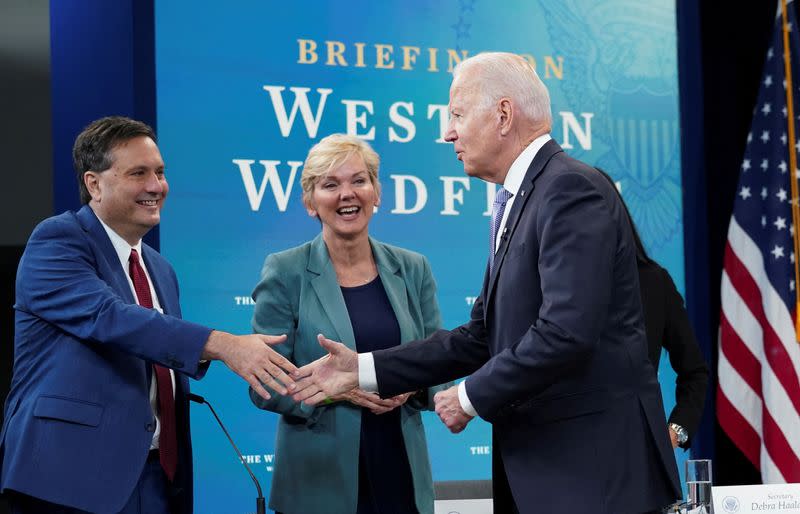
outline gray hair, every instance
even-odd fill
[[[517,54],[502,52],[484,52],[471,57],[457,64],[453,71],[454,82],[465,70],[470,70],[474,74],[481,99],[483,109],[494,104],[504,97],[510,98],[530,120],[545,123],[551,127],[552,121],[549,92],[529,62]]]

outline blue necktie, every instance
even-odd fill
[[[493,203],[491,224],[490,227],[490,245],[489,260],[490,272],[493,271],[494,263],[494,258],[496,247],[496,239],[508,200],[514,195],[502,187],[497,192]]]

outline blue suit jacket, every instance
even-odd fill
[[[315,407],[300,404],[271,391],[272,398],[267,402],[250,390],[251,399],[258,407],[282,414],[278,426],[275,467],[269,507],[288,514],[352,513],[357,510],[361,408],[345,402]],[[325,355],[316,338],[319,332],[355,350],[354,333],[343,297],[323,239],[319,236],[311,242],[267,257],[262,272],[262,278],[252,295],[256,302],[253,320],[254,331],[265,334],[287,334],[288,341],[274,348],[300,367]],[[371,240],[371,246],[381,280],[398,321],[402,342],[425,337],[441,325],[436,295],[436,287],[429,265],[422,255]],[[420,409],[433,407],[432,395],[442,387],[432,387],[423,401],[413,398],[401,408],[401,426],[412,475],[417,508],[421,514],[433,514],[433,492],[431,472]]]
[[[177,512],[192,512],[191,449],[188,423],[187,376],[200,377],[206,368],[197,364],[210,329],[180,320],[177,279],[170,265],[154,249],[142,244],[142,253],[164,313],[136,306],[127,278],[109,238],[93,211],[85,205],[78,213],[69,212],[45,220],[36,227],[29,240],[19,265],[16,284],[15,355],[13,378],[6,404],[1,446],[2,464],[0,490],[11,489],[48,501],[97,513],[118,512],[128,499],[142,471],[156,425],[149,401],[148,367],[152,361],[176,370],[176,407],[179,442],[179,464],[175,483]]]
[[[400,390],[471,374],[466,383],[467,394],[480,416],[493,423],[494,458],[503,457],[494,477],[496,510],[504,512],[502,493],[506,477],[514,500],[521,513],[552,512],[623,514],[645,512],[668,505],[681,496],[674,456],[670,444],[656,373],[648,359],[632,232],[614,187],[594,169],[567,156],[555,141],[549,141],[534,157],[509,214],[492,273],[487,274],[468,323],[452,331],[438,331],[429,340],[374,353],[380,394],[390,395]]]

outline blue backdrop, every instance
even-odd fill
[[[462,57],[489,50],[515,51],[531,59],[551,93],[554,118],[553,136],[571,155],[606,169],[618,182],[652,256],[669,270],[683,291],[683,254],[675,4],[665,0],[549,0],[496,3],[476,0],[408,1],[401,3],[353,1],[347,3],[239,1],[236,6],[175,0],[155,3],[157,129],[171,189],[161,227],[161,249],[179,273],[184,317],[235,333],[250,332],[251,293],[266,255],[307,241],[319,232],[319,224],[302,209],[299,179],[306,152],[320,138],[335,131],[365,136],[381,156],[382,205],[371,224],[372,236],[426,254],[438,283],[444,326],[450,329],[467,319],[471,301],[479,290],[486,259],[488,212],[494,191],[482,182],[466,178],[450,144],[442,142],[451,67]],[[252,510],[251,485],[206,410],[195,409],[192,420],[195,451],[197,512],[247,512]],[[251,406],[244,383],[219,364],[194,388],[214,404],[262,481],[268,485],[274,461],[275,416]],[[450,435],[432,414],[425,418],[435,481],[490,478],[490,429],[478,420],[459,436]],[[660,373],[667,411],[674,405],[674,375],[663,358]]]

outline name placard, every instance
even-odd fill
[[[492,499],[488,498],[481,499],[462,499],[440,500],[435,500],[434,511],[435,514],[493,514],[493,506]]]
[[[800,483],[787,484],[750,485],[738,486],[721,486],[712,488],[712,500],[715,514],[721,514],[777,513],[800,513]]]

